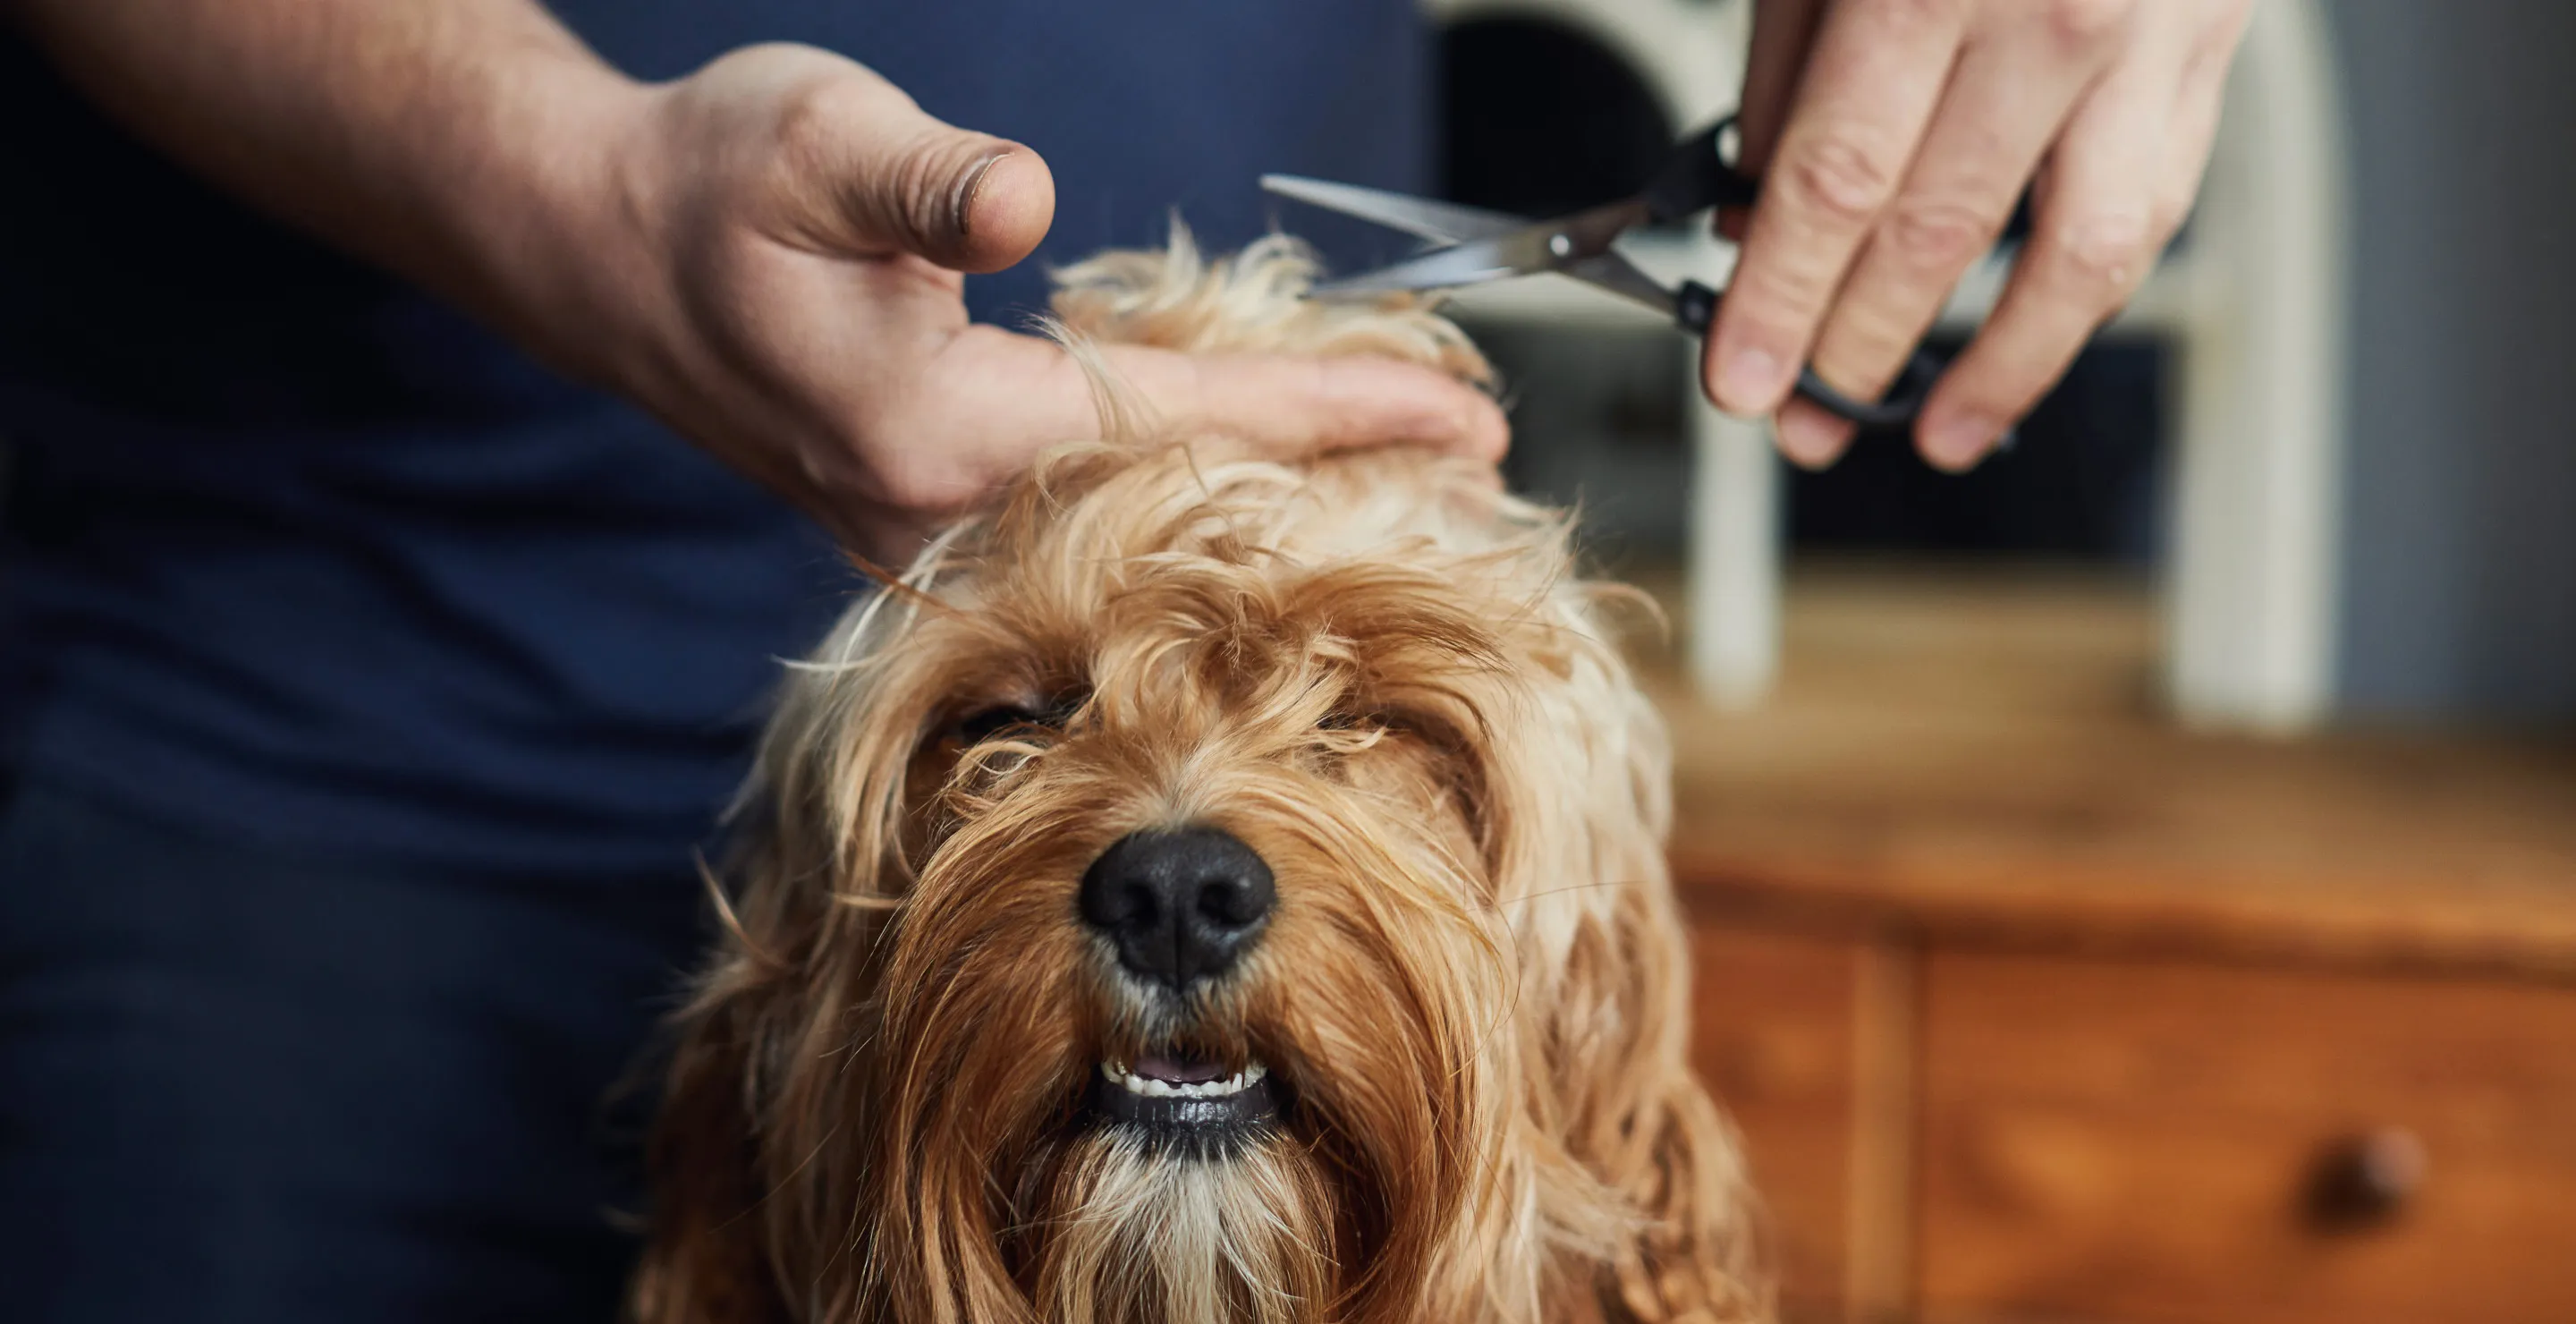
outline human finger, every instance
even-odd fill
[[[1824,12],[1826,0],[1764,0],[1753,9],[1744,76],[1736,110],[1737,167],[1749,177],[1758,178],[1771,159]],[[1729,208],[1717,216],[1718,233],[1740,242],[1750,212]]]
[[[1855,253],[1889,201],[1932,113],[1964,34],[1958,7],[1883,0],[1846,0],[1828,10],[1753,213],[1730,289],[1707,341],[1703,368],[1710,396],[1720,407],[1744,416],[1768,415],[1779,406]]]
[[[2247,16],[2240,10],[2203,34],[2193,48],[2184,68],[2181,90],[2169,123],[2153,213],[2154,239],[2159,248],[2170,241],[2188,216],[2201,186],[2216,135],[2231,58]]]
[[[2024,18],[1971,38],[1896,197],[1867,241],[1827,314],[1808,360],[1820,378],[1851,399],[1878,400],[1911,355],[1960,278],[1996,241],[2025,186],[2083,96],[2105,69],[2115,32],[2079,32]],[[1810,467],[1829,463],[1848,445],[1854,426],[1823,411],[1784,411],[1778,431],[1783,450]]]
[[[1096,364],[1141,416],[1133,422],[1157,434],[1227,436],[1254,453],[1289,458],[1378,445],[1411,444],[1493,462],[1504,451],[1508,432],[1500,408],[1486,394],[1432,369],[1388,359],[1359,356],[1330,358],[1246,353],[1194,354],[1142,346],[1112,345],[1097,349]],[[957,335],[919,374],[892,417],[876,420],[872,430],[891,434],[943,436],[949,445],[906,449],[904,473],[892,498],[899,504],[960,508],[1016,474],[1047,447],[1102,435],[1097,381],[1081,362],[1051,341],[976,324]]]
[[[1107,367],[1133,389],[1164,428],[1177,433],[1213,433],[1235,438],[1260,454],[1294,459],[1332,451],[1398,444],[1424,446],[1488,462],[1500,460],[1509,434],[1500,408],[1489,396],[1437,370],[1389,359],[1359,356],[1324,358],[1262,354],[1191,354],[1137,347],[1113,347],[1102,351]]]
[[[2095,329],[2121,306],[2145,279],[2161,242],[2156,216],[2171,118],[2175,109],[2185,51],[2149,47],[2117,68],[2080,104],[2054,151],[2035,203],[2034,228],[1993,314],[1937,385],[1918,423],[1917,447],[1929,462],[1953,470],[1971,467],[2054,384]]]
[[[1027,257],[1050,227],[1054,202],[1053,177],[1042,157],[1022,144],[945,123],[923,110],[907,93],[864,67],[837,59],[789,79],[766,131],[774,163],[769,177],[788,200],[791,223],[805,244],[845,257],[911,253],[948,269],[972,273],[1001,270]]]

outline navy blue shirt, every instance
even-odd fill
[[[0,378],[0,770],[79,788],[181,824],[272,844],[496,873],[607,875],[683,868],[738,779],[783,656],[806,649],[861,587],[814,527],[616,399],[560,381],[447,307],[238,206],[153,155],[92,111],[14,37],[0,37]],[[1105,246],[1155,244],[1175,209],[1216,246],[1242,243],[1269,223],[1254,176],[1283,169],[1413,189],[1425,175],[1425,46],[1410,0],[812,2],[808,0],[561,0],[554,9],[612,62],[641,78],[674,78],[735,44],[810,41],[871,64],[944,119],[1027,143],[1048,158],[1059,186],[1057,221],[1036,262],[968,286],[978,316],[1008,319],[1043,302],[1042,268]]]

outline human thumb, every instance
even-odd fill
[[[833,172],[835,203],[855,239],[872,248],[903,250],[953,270],[977,274],[1001,270],[1025,258],[1045,235],[1053,217],[1054,187],[1048,165],[1032,149],[1003,139],[951,126],[929,115],[892,84],[878,83],[872,94],[839,103],[847,109],[823,130],[841,139],[841,151],[820,154]]]

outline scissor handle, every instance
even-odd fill
[[[1945,365],[1928,352],[1916,350],[1886,395],[1876,403],[1855,401],[1824,382],[1811,368],[1802,366],[1795,390],[1832,414],[1865,429],[1901,428],[1915,421]],[[1682,329],[1706,337],[1722,294],[1699,281],[1685,280],[1676,293],[1676,320]]]
[[[1712,207],[1749,207],[1758,196],[1758,185],[1725,160],[1722,143],[1727,130],[1735,124],[1736,117],[1732,112],[1712,125],[1683,139],[1642,192],[1651,223],[1662,224],[1680,220]]]

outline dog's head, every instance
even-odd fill
[[[1681,1061],[1686,968],[1661,856],[1668,769],[1662,734],[1571,567],[1564,520],[1502,494],[1476,466],[1414,453],[1362,453],[1289,467],[1225,454],[1221,445],[1125,443],[1068,450],[855,612],[795,679],[768,741],[728,915],[734,936],[691,1011],[666,1113],[656,1233],[639,1297],[649,1319],[1055,1321],[1709,1319],[1749,1318],[1734,1148]],[[1457,332],[1423,310],[1332,310],[1296,300],[1303,259],[1274,243],[1231,265],[1128,254],[1073,271],[1058,309],[1079,333],[1204,348],[1390,353],[1482,371]]]

